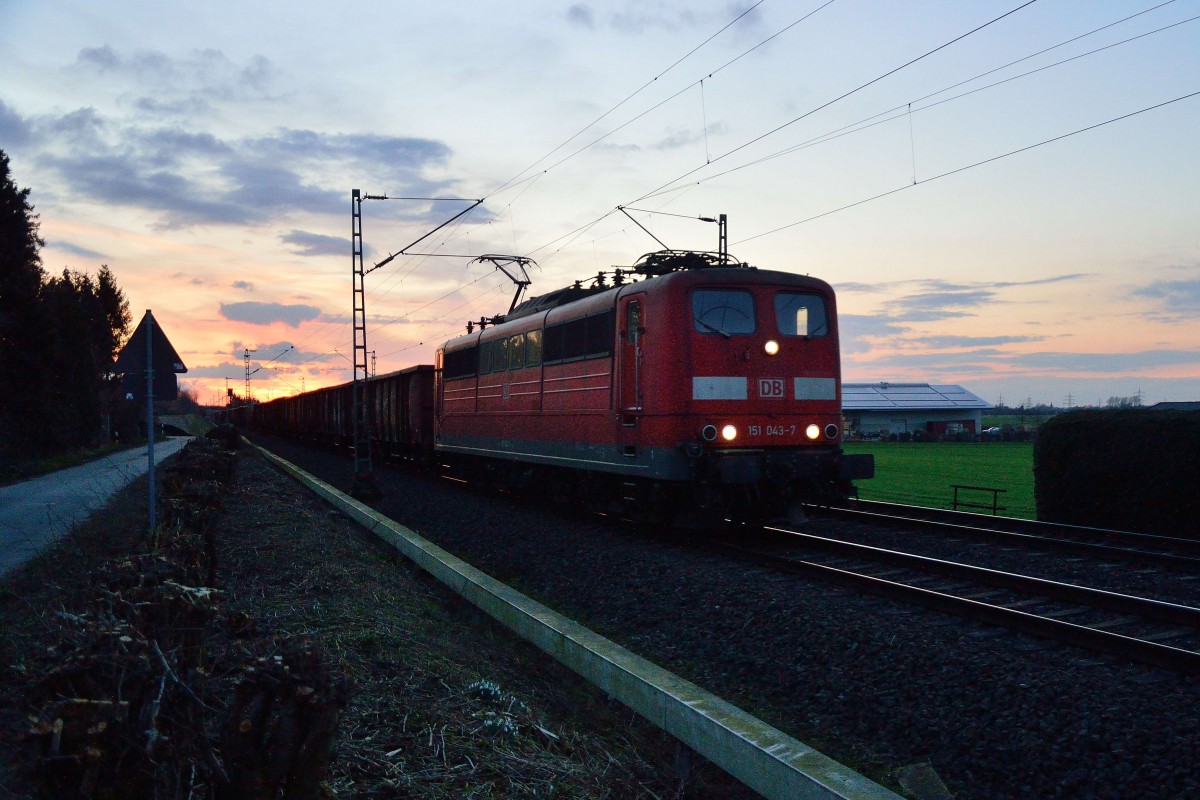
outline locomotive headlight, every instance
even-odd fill
[[[768,340],[763,347],[768,356],[773,356],[778,354],[780,348],[778,342],[774,340]]]
[[[807,426],[805,430],[805,433],[808,439],[815,440],[820,436],[821,431],[819,425],[814,423]]]
[[[737,436],[737,427],[731,424],[726,424],[721,431],[722,438],[726,441],[730,442],[734,441]]]

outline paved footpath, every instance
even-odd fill
[[[0,487],[0,576],[21,565],[58,539],[105,504],[112,495],[148,471],[147,448],[137,448],[119,452],[79,466],[52,473],[21,483]],[[173,437],[155,444],[154,451],[156,467],[183,447],[191,437]]]

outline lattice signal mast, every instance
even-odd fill
[[[469,212],[485,201],[456,198],[393,197],[366,194],[355,188],[352,192],[352,256],[353,358],[354,372],[352,392],[352,415],[354,443],[355,474],[351,494],[357,498],[367,500],[378,499],[380,492],[373,470],[371,454],[371,432],[370,427],[372,399],[370,391],[365,311],[365,275],[390,263],[396,256],[406,254],[409,249]],[[452,201],[471,202],[470,206],[428,232],[404,248],[390,255],[369,269],[365,269],[363,259],[362,200]]]
[[[364,268],[361,205],[363,198],[358,189],[353,189],[352,197],[353,363],[352,417],[354,440],[354,484],[350,493],[356,497],[365,497],[378,494],[373,473],[370,445],[368,382],[365,307],[365,272]],[[366,199],[375,199],[368,195]]]

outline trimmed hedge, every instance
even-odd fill
[[[1035,493],[1038,519],[1054,522],[1195,538],[1200,536],[1200,412],[1123,409],[1067,412],[1051,419],[1041,427],[1034,452]]]

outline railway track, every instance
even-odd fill
[[[783,553],[726,541],[714,545],[765,567],[824,578],[865,591],[1118,657],[1191,674],[1200,673],[1200,608],[1030,576],[790,530],[767,528],[763,532],[774,541],[767,547],[783,548]]]
[[[917,521],[925,528],[935,528],[948,534],[979,541],[987,541],[1075,556],[1113,560],[1122,563],[1200,574],[1200,540],[1042,522],[1038,521],[871,501],[858,500],[844,506],[811,507],[812,514],[909,526]]]
[[[760,713],[764,719],[805,741],[816,735],[829,744],[829,753],[855,763],[932,763],[957,797],[975,800],[1053,796],[1108,797],[1115,787],[1139,785],[1153,798],[1200,796],[1193,746],[1200,731],[1200,690],[1193,673],[1151,667],[1128,658],[1099,657],[996,625],[946,624],[955,617],[911,603],[882,599],[823,580],[799,579],[699,546],[695,535],[659,538],[588,515],[571,514],[394,470],[380,470],[385,492],[380,509],[497,577],[515,585],[683,677]],[[1082,569],[1055,566],[1077,561],[1049,552],[1036,560],[1043,577],[1191,604],[1200,584],[1160,570],[1115,568],[1097,570],[1094,559],[1081,560]],[[1023,573],[1031,550],[967,541],[920,551],[927,555],[969,562],[981,553],[987,566]],[[874,532],[886,526],[817,519],[810,526],[828,537],[859,532],[868,543],[901,550],[912,540],[945,541],[942,533]],[[353,462],[277,441],[281,453],[338,486],[350,485]],[[1114,579],[1110,585],[1077,578],[1083,572]],[[1145,635],[1176,626],[1143,622]],[[803,557],[824,562],[831,554],[812,549]],[[928,587],[951,580],[929,575]],[[1182,650],[1182,637],[1165,640]]]

